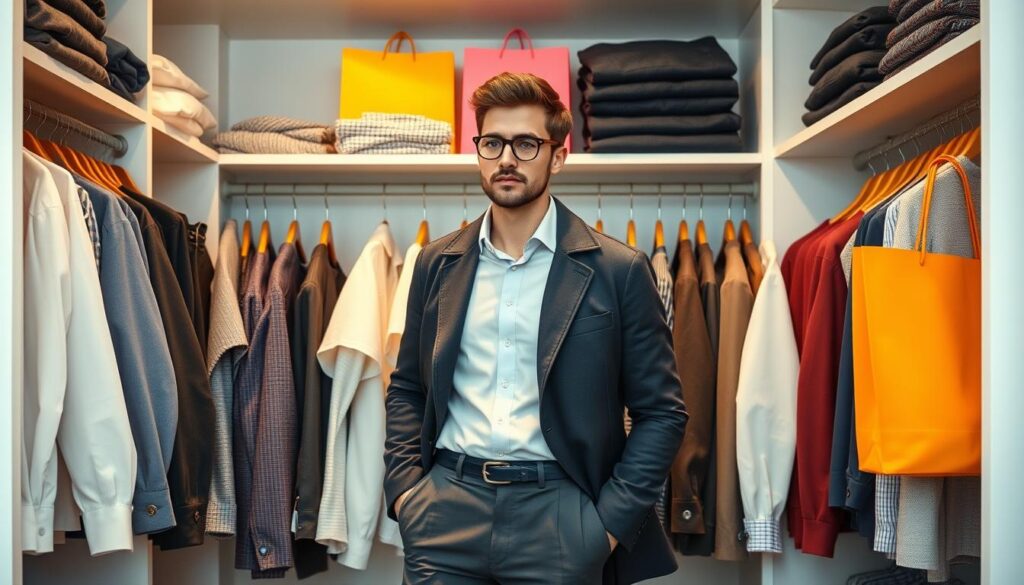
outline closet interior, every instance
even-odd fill
[[[657,221],[666,225],[669,258],[674,253],[676,224],[703,220],[711,246],[717,253],[727,221],[748,220],[755,241],[774,240],[780,260],[789,246],[852,202],[869,178],[980,125],[985,164],[982,204],[984,418],[1020,405],[1019,380],[1009,379],[1018,368],[1000,346],[1014,334],[998,311],[1021,311],[997,290],[989,271],[1012,267],[997,255],[996,225],[1024,212],[1021,202],[1011,204],[1016,214],[992,208],[1007,198],[992,182],[1021,176],[1005,142],[1020,133],[993,118],[998,112],[1019,123],[1006,96],[1024,97],[1021,75],[1011,82],[990,69],[988,51],[1024,51],[1007,24],[1024,11],[1009,0],[983,2],[982,21],[807,128],[801,120],[810,90],[808,65],[832,29],[879,0],[639,0],[630,3],[527,0],[500,6],[454,0],[426,3],[412,1],[255,3],[244,0],[107,0],[106,31],[147,63],[157,54],[169,58],[210,94],[204,102],[223,130],[251,116],[278,115],[332,124],[338,116],[340,52],[347,47],[380,50],[395,30],[410,31],[419,51],[454,51],[458,99],[464,47],[497,47],[508,29],[518,25],[530,32],[534,46],[568,46],[571,83],[580,64],[576,52],[597,43],[649,39],[689,40],[713,34],[738,67],[741,153],[584,153],[579,90],[572,82],[569,104],[575,123],[566,169],[552,181],[552,192],[584,219],[623,241],[632,220],[638,248],[652,252]],[[377,225],[386,219],[401,251],[415,240],[424,219],[435,238],[482,214],[488,202],[480,188],[475,154],[227,154],[155,116],[152,85],[128,102],[21,39],[20,8],[15,2],[12,76],[21,74],[13,105],[15,128],[90,153],[122,169],[142,192],[208,226],[207,247],[216,264],[217,238],[226,221],[268,221],[276,244],[297,220],[311,250],[325,220],[329,220],[338,261],[347,272]],[[143,535],[134,538],[134,551],[91,557],[85,540],[69,538],[50,554],[12,558],[11,580],[35,584],[238,584],[252,582],[248,572],[234,569],[234,540],[206,536],[204,545],[162,552]],[[743,562],[679,555],[680,570],[653,583],[751,585],[845,582],[849,576],[892,564],[854,531],[839,535],[833,559],[797,551],[783,524],[783,554],[751,554]],[[985,550],[981,563],[953,570],[964,583],[1010,583],[997,563],[1020,569],[1023,561],[989,539],[1012,534],[1012,517],[993,505],[1023,506],[987,482],[1009,482],[1015,475],[988,475],[998,465],[1009,465],[1024,447],[1001,447],[1003,440],[1024,444],[1023,432],[997,416],[986,420],[981,519]],[[403,563],[393,548],[378,543],[365,572],[337,566],[301,582],[363,584],[399,582]],[[2,257],[0,278],[19,283],[20,263]],[[21,166],[20,131],[6,139],[16,168]],[[2,441],[12,452],[20,443],[17,425]],[[15,341],[3,356],[17,363],[21,358]],[[1019,267],[1001,284],[1022,284]],[[996,139],[1005,149],[995,157],[988,150]],[[13,397],[20,391],[17,374],[9,382]],[[19,295],[12,293],[13,315],[20,314]],[[20,525],[12,520],[1,528],[17,534]],[[299,582],[292,570],[282,582]],[[12,501],[19,501],[16,473]]]

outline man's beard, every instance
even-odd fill
[[[492,202],[500,207],[510,209],[521,207],[532,202],[542,195],[547,189],[551,174],[550,168],[548,168],[541,182],[529,183],[525,176],[515,171],[496,171],[489,180],[481,179],[481,186],[485,193]],[[494,186],[493,181],[497,176],[513,176],[521,181],[524,188],[521,194],[506,193],[502,188]]]

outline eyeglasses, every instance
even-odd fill
[[[527,136],[520,136],[510,139],[498,136],[486,135],[473,137],[479,156],[487,160],[495,160],[501,157],[506,145],[511,145],[513,154],[519,161],[527,162],[536,159],[543,145],[547,144],[558,145],[558,141]]]

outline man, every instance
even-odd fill
[[[563,169],[572,118],[549,84],[533,75],[505,73],[489,80],[472,95],[479,135],[476,139],[482,186],[493,205],[471,225],[427,245],[416,261],[409,297],[406,327],[388,392],[385,491],[388,514],[399,522],[405,548],[405,583],[452,585],[504,583],[630,583],[675,571],[677,564],[653,507],[682,438],[687,419],[667,325],[646,255],[592,229],[549,194],[549,178]],[[623,426],[623,407],[629,408],[633,428],[627,439]]]

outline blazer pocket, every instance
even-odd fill
[[[606,329],[612,326],[614,322],[613,312],[607,310],[606,312],[581,318],[574,321],[568,332],[567,337],[571,337]]]

